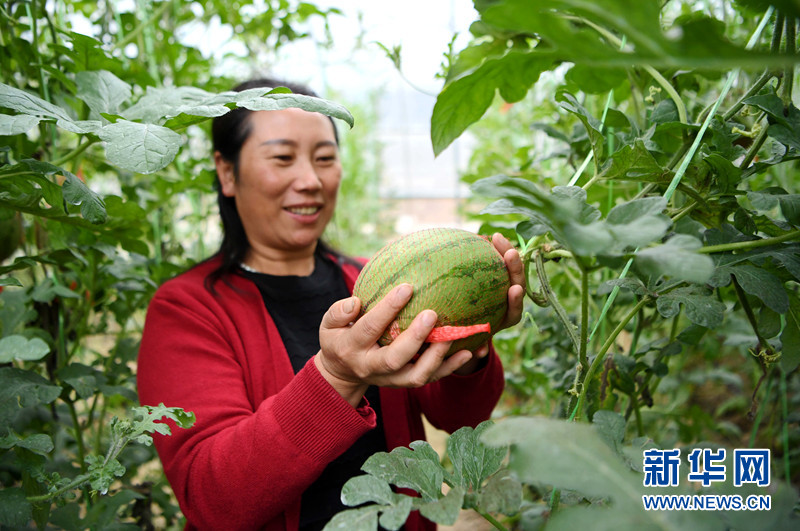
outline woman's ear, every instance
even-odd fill
[[[224,158],[219,151],[215,151],[214,156],[214,160],[222,194],[227,197],[231,197],[235,196],[235,188],[236,181],[233,163]]]

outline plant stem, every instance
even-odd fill
[[[83,431],[80,424],[74,404],[73,400],[65,400],[67,404],[73,424],[77,449],[77,456],[80,466],[82,472],[86,473],[85,452],[85,448],[83,438]]]
[[[792,103],[792,93],[794,77],[794,62],[789,62],[785,68],[781,88],[781,98],[784,104],[784,108],[788,108]],[[795,56],[795,44],[796,36],[795,27],[796,19],[790,15],[785,18],[785,51],[787,55]]]
[[[707,246],[700,248],[696,252],[705,254],[709,254],[721,252],[748,250],[773,245],[791,240],[800,239],[800,229],[796,229],[779,236],[741,242],[736,242]]]
[[[479,514],[490,523],[499,531],[510,531],[504,526],[489,513],[479,509],[475,509],[478,514]]]
[[[759,427],[764,413],[765,405],[766,404],[770,394],[772,383],[772,378],[767,378],[767,384],[764,395],[764,399],[761,403],[759,407],[753,424],[753,428],[750,435],[749,443],[748,447],[753,448]]]
[[[603,344],[591,364],[588,371],[581,374],[579,383],[580,393],[575,407],[577,411],[584,404],[588,387],[585,383],[590,381],[592,376],[598,367],[602,362],[606,353],[611,347],[616,338],[622,331],[631,319],[651,300],[649,296],[645,296],[625,315]]]
[[[543,293],[547,301],[553,308],[557,316],[564,326],[566,331],[572,342],[576,353],[580,352],[580,339],[576,333],[574,326],[566,312],[559,302],[557,297],[553,291],[546,274],[541,253],[536,252],[534,259],[538,276]]]
[[[763,127],[759,132],[757,136],[748,150],[739,166],[743,170],[749,167],[751,163],[755,158],[758,152],[763,145],[767,137],[768,127]],[[756,123],[759,123],[767,113],[762,113]]]
[[[757,320],[748,300],[747,299],[746,294],[736,278],[732,273],[730,276],[738,299],[743,309],[749,323],[757,339],[759,349],[769,344],[766,341],[759,332]],[[761,357],[758,361],[762,362]]]
[[[551,514],[557,510],[560,503],[560,498],[561,494],[560,489],[556,488],[555,487],[551,494],[550,505],[550,512]]]
[[[755,95],[774,77],[774,73],[766,69],[742,97],[727,111],[723,115],[723,121],[728,121],[739,112],[744,105],[744,101],[750,97]]]
[[[788,426],[789,422],[788,417],[787,385],[786,378],[786,372],[780,367],[780,382],[779,380],[782,415],[782,433],[783,453],[784,475],[784,481],[789,484],[791,480],[791,470],[789,456],[790,452]]]
[[[51,163],[56,166],[61,166],[67,162],[73,159],[85,151],[89,147],[97,141],[89,140],[80,144],[74,149],[68,153],[59,158],[52,161]]]
[[[81,474],[68,484],[51,493],[45,494],[43,495],[27,497],[27,500],[32,503],[45,502],[52,500],[66,492],[79,487],[89,481],[91,476],[88,474]]]
[[[581,271],[581,316],[580,325],[579,348],[578,352],[579,356],[579,361],[584,372],[588,369],[587,346],[588,340],[589,302],[589,276],[587,271],[580,260],[575,259]]]

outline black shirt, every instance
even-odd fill
[[[268,312],[273,319],[283,340],[295,374],[319,351],[319,327],[323,316],[333,303],[350,296],[339,266],[318,251],[315,255],[315,269],[310,276],[280,276],[244,271],[244,276],[255,282],[263,298]],[[301,503],[300,531],[320,530],[337,513],[348,508],[340,502],[341,489],[345,482],[352,477],[363,474],[360,469],[365,460],[374,453],[386,450],[378,388],[370,385],[365,395],[377,416],[377,426],[359,439],[346,451],[328,465],[314,483],[304,492]]]

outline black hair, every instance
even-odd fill
[[[236,273],[250,245],[235,203],[235,198],[224,196],[218,177],[216,183],[218,208],[222,224],[223,236],[218,253],[221,259],[220,265],[207,276],[205,283],[207,289],[214,293],[214,284],[219,280],[224,279],[225,275]],[[223,115],[217,117],[212,120],[212,136],[213,152],[219,152],[223,159],[231,163],[233,167],[234,178],[239,179],[239,157],[241,149],[251,132],[251,116],[254,111],[239,107]],[[278,87],[287,87],[292,93],[316,97],[316,93],[305,85],[271,78],[259,78],[245,81],[232,89],[237,92],[255,88],[271,89]],[[344,256],[319,239],[317,247],[320,251],[331,253],[339,259]],[[333,119],[329,117],[332,124],[337,145],[339,141],[338,132]]]

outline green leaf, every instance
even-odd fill
[[[74,389],[80,398],[85,399],[94,395],[100,385],[106,383],[106,377],[99,371],[91,367],[78,363],[72,363],[57,370],[57,375],[60,380]]]
[[[66,178],[62,187],[64,200],[71,204],[80,206],[81,214],[85,219],[94,224],[101,224],[106,222],[107,218],[107,214],[104,201],[101,197],[92,191],[78,178],[74,175],[68,172],[63,172]]]
[[[403,495],[398,495],[393,505],[383,508],[379,521],[380,525],[384,528],[391,530],[397,530],[401,528],[406,521],[413,507],[414,498]]]
[[[796,369],[800,363],[800,300],[795,293],[790,299],[790,309],[786,312],[784,329],[781,333],[780,337],[782,345],[782,354],[780,362],[784,370],[788,373]]]
[[[702,247],[702,242],[691,236],[680,234],[676,234],[662,245],[642,250],[638,253],[635,260],[638,268],[646,274],[656,277],[667,276],[674,279],[697,283],[705,283],[712,275],[714,271],[714,262],[709,256],[693,252]]]
[[[492,513],[500,513],[506,515],[513,515],[519,512],[522,502],[522,485],[508,469],[502,469],[488,479],[485,486],[480,491],[478,497],[478,506],[481,510]]]
[[[775,275],[764,269],[748,263],[742,263],[731,266],[721,266],[717,268],[710,282],[711,286],[720,287],[730,284],[732,274],[745,292],[759,298],[767,307],[780,314],[785,313],[789,307],[789,298],[783,284]]]
[[[666,319],[672,318],[679,313],[681,303],[684,307],[687,316],[692,323],[707,328],[714,328],[721,325],[726,308],[724,304],[709,294],[707,290],[695,286],[679,288],[659,296],[656,302],[658,311]]]
[[[25,133],[37,125],[41,121],[40,117],[28,115],[18,115],[12,116],[4,114],[0,114],[0,136],[11,136]]]
[[[543,483],[557,488],[575,490],[589,496],[609,497],[617,503],[641,505],[642,478],[637,476],[625,466],[592,426],[553,419],[517,417],[507,419],[488,429],[482,438],[484,443],[494,446],[511,445],[511,458],[509,466],[524,483]]]
[[[551,68],[554,58],[550,53],[513,51],[501,57],[488,58],[478,67],[447,84],[438,96],[431,116],[431,138],[434,152],[436,157],[467,129],[472,124],[481,118],[491,104],[498,89],[505,101],[513,103],[522,99],[528,90],[538,79],[541,73]]]
[[[75,80],[77,87],[77,97],[83,100],[94,112],[116,114],[119,110],[122,103],[126,102],[132,95],[132,87],[107,70],[99,70],[97,71],[83,71],[76,73]]]
[[[368,502],[372,502],[389,505],[394,501],[395,495],[392,491],[390,486],[387,482],[370,475],[356,476],[347,481],[342,488],[341,499],[344,504],[350,506],[357,506]]]
[[[378,524],[378,513],[382,510],[380,506],[373,505],[360,508],[343,511],[335,515],[324,527],[322,531],[376,531]]]
[[[61,387],[52,384],[47,380],[32,372],[11,367],[1,367],[0,372],[0,426],[8,426],[20,409],[41,404],[48,404],[54,401],[61,393]]]
[[[109,488],[116,478],[121,477],[125,474],[126,468],[115,458],[111,458],[107,460],[104,456],[92,455],[88,455],[85,459],[90,477],[90,484],[92,489],[103,495],[107,494]]]
[[[625,144],[610,157],[610,163],[606,164],[600,174],[600,178],[611,180],[627,180],[641,182],[656,182],[665,183],[671,180],[670,171],[659,164],[647,148],[642,140],[638,139],[632,144]]]
[[[474,430],[470,426],[463,427],[450,435],[447,441],[447,452],[454,469],[453,473],[455,484],[461,486],[467,491],[471,490],[478,490],[485,480],[499,469],[507,452],[506,448],[488,447],[479,441],[481,434],[493,424],[489,420],[477,426]]]
[[[25,528],[32,518],[32,506],[27,500],[22,489],[14,487],[10,487],[0,490],[0,524],[13,528]]]
[[[182,143],[182,137],[170,129],[152,124],[143,124],[123,120],[104,126],[99,134],[100,138],[106,142],[106,153],[110,162],[124,169],[145,174],[152,173],[163,168],[173,160]]]
[[[607,220],[612,234],[617,242],[623,247],[639,247],[660,239],[665,235],[672,224],[671,220],[661,212],[666,208],[666,201],[661,197],[650,197],[630,201],[616,206],[608,213]]]
[[[784,121],[769,125],[768,135],[784,145],[795,150],[800,150],[800,111],[794,105],[790,105],[787,110],[787,115]]]
[[[444,497],[420,505],[419,510],[422,516],[438,524],[445,525],[454,525],[462,508],[465,492],[461,487],[454,487]]]
[[[290,108],[298,108],[310,112],[318,112],[345,122],[352,128],[354,124],[354,118],[346,108],[333,102],[320,98],[297,94],[275,92],[261,95],[255,98],[259,93],[263,93],[263,89],[252,89],[238,93],[235,99],[237,105],[254,111],[267,110],[280,110]]]
[[[602,124],[594,117],[581,105],[573,95],[566,92],[561,92],[556,98],[562,108],[576,115],[583,125],[587,133],[591,146],[595,162],[599,164],[603,161],[605,146],[605,138],[602,132]]]
[[[403,447],[396,448],[389,453],[379,452],[369,457],[362,467],[362,470],[386,482],[400,487],[413,489],[421,495],[424,500],[436,500],[440,497],[444,474],[444,470],[437,458],[433,459],[430,454],[437,455],[427,442],[421,441],[416,441],[411,445],[416,447],[416,451]]]
[[[30,93],[2,83],[0,83],[0,107],[5,107],[31,116],[59,120],[70,121],[72,120],[65,110]]]
[[[7,436],[0,438],[0,448],[5,449],[10,449],[16,447],[23,448],[40,455],[45,456],[52,451],[54,447],[52,439],[49,435],[42,433],[30,435],[26,437],[22,437],[11,429]]]
[[[626,422],[623,416],[615,412],[607,410],[598,410],[594,415],[592,419],[592,423],[601,437],[615,452],[619,453],[624,438]]]
[[[17,335],[12,335],[0,339],[0,363],[9,363],[15,360],[24,361],[36,361],[41,359],[47,355],[50,351],[49,346],[41,339],[37,337],[29,339],[23,336]]]

